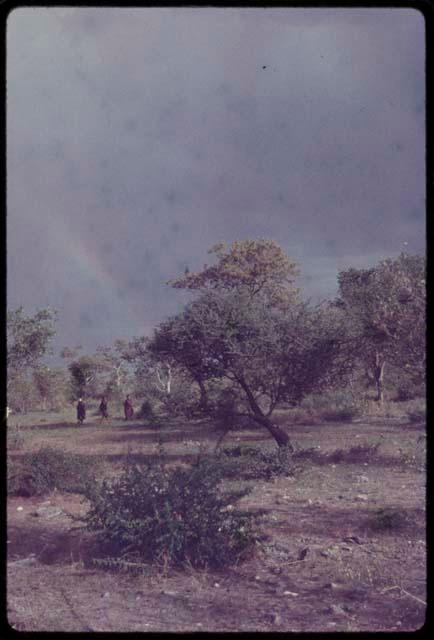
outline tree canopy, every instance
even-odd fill
[[[202,270],[197,272],[188,272],[176,279],[169,282],[175,288],[195,290],[211,290],[230,291],[243,289],[251,296],[261,293],[269,298],[271,303],[279,305],[286,305],[292,302],[299,292],[294,285],[295,278],[299,275],[298,267],[294,261],[290,259],[275,241],[264,239],[236,241],[229,246],[224,243],[216,244],[207,252],[217,258],[217,262],[209,267],[206,263]]]
[[[387,258],[371,269],[348,269],[338,274],[339,291],[338,304],[344,309],[358,330],[357,342],[359,358],[365,361],[372,369],[377,386],[378,399],[382,399],[382,386],[385,364],[389,362],[407,369],[416,377],[423,377],[425,369],[426,333],[425,324],[426,286],[424,257],[401,254],[397,259]]]
[[[206,390],[207,380],[218,378],[224,382],[225,393],[229,391],[236,400],[238,415],[247,415],[267,429],[281,447],[289,444],[288,434],[271,421],[271,417],[275,409],[284,402],[296,402],[311,391],[329,383],[335,370],[343,371],[347,367],[346,360],[342,355],[343,315],[339,309],[328,307],[314,309],[299,300],[292,280],[297,272],[295,263],[272,241],[246,241],[233,244],[229,250],[219,245],[218,249],[220,260],[214,268],[205,267],[199,274],[188,274],[174,282],[174,286],[199,290],[199,297],[189,304],[183,312],[163,323],[157,328],[149,348],[162,357],[172,358],[187,369],[195,380]]]
[[[13,379],[17,375],[32,367],[36,366],[47,352],[51,340],[55,334],[56,311],[50,308],[38,310],[33,316],[26,316],[22,307],[12,311],[8,311],[7,316],[7,366],[9,379]]]

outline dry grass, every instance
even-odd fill
[[[87,560],[93,553],[93,537],[77,529],[78,524],[65,514],[48,520],[31,514],[45,500],[75,516],[86,511],[87,506],[78,495],[55,492],[42,498],[8,498],[8,594],[9,620],[19,630],[86,631],[373,631],[414,630],[423,624],[425,612],[425,476],[421,469],[407,461],[424,433],[423,426],[410,424],[400,418],[371,418],[354,423],[296,424],[282,413],[279,417],[299,450],[310,452],[299,460],[296,476],[276,478],[273,482],[251,481],[252,492],[241,501],[245,507],[263,515],[259,521],[260,539],[255,554],[245,562],[223,572],[199,571],[187,566],[183,572],[155,567],[146,575],[113,574],[90,567]],[[200,451],[211,452],[216,438],[211,426],[201,422],[187,424],[179,419],[163,425],[163,431],[135,422],[116,421],[102,426],[91,420],[80,428],[66,416],[58,416],[50,422],[28,421],[23,430],[31,436],[22,449],[8,452],[15,457],[44,445],[104,459],[104,474],[117,473],[127,452],[139,461],[158,455],[158,439],[162,435],[168,464],[188,464]],[[407,514],[412,526],[375,532],[370,525],[378,509],[393,508]],[[247,429],[228,434],[225,444],[246,443],[262,447],[272,445],[265,431]],[[367,451],[379,442],[374,458],[354,456],[354,451]],[[34,552],[34,562],[28,565],[15,562],[28,558]]]

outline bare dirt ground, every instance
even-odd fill
[[[250,559],[224,572],[188,570],[179,571],[151,568],[146,575],[131,575],[88,568],[86,559],[92,552],[93,540],[67,514],[83,514],[87,507],[80,495],[55,492],[39,498],[8,498],[8,565],[7,588],[9,623],[19,630],[34,631],[373,631],[414,630],[423,626],[426,606],[425,473],[422,467],[405,463],[426,428],[397,420],[364,422],[315,425],[287,425],[293,440],[301,448],[317,447],[321,453],[365,443],[382,442],[376,459],[366,463],[313,464],[310,460],[303,461],[296,475],[269,481],[251,481],[254,490],[240,502],[253,510],[262,509],[261,540]],[[138,461],[154,454],[159,432],[142,424],[117,421],[105,426],[92,421],[80,427],[69,422],[35,423],[26,427],[27,441],[23,449],[9,454],[13,456],[45,446],[104,458],[106,473],[116,473],[127,451]],[[165,450],[171,463],[191,461],[201,447],[212,449],[217,438],[203,422],[186,426],[176,422],[162,429]],[[400,529],[374,530],[370,524],[373,514],[382,507],[395,507],[408,517]],[[232,433],[225,442],[270,443],[266,433],[245,430]],[[46,510],[46,515],[35,516],[35,510],[42,506],[59,508]]]

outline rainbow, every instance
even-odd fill
[[[84,238],[68,225],[66,221],[60,218],[56,218],[56,224],[51,226],[51,230],[56,239],[63,237],[67,241],[62,244],[65,258],[71,264],[71,275],[75,272],[79,274],[85,279],[94,283],[95,288],[112,304],[117,304],[120,296],[120,291],[125,288],[123,279],[117,274],[108,268],[103,256],[94,251],[86,242]],[[128,308],[128,315],[137,327],[143,327],[146,313],[142,299],[130,295],[126,297],[124,303]]]

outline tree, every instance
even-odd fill
[[[218,377],[218,368],[216,363],[207,357],[206,346],[201,339],[201,334],[197,326],[190,318],[190,311],[186,309],[185,313],[174,318],[170,318],[161,324],[155,332],[153,339],[148,346],[148,351],[153,357],[156,362],[163,361],[171,372],[175,364],[188,373],[193,382],[198,385],[200,396],[199,408],[203,411],[207,411],[209,402],[207,388],[205,382],[214,377]]]
[[[107,370],[106,364],[100,358],[93,355],[84,355],[73,361],[68,366],[71,378],[72,399],[76,400],[80,397],[84,398],[95,397],[105,393],[104,376]]]
[[[21,411],[26,411],[36,397],[36,393],[31,374],[37,368],[49,349],[49,344],[55,333],[56,311],[50,308],[38,310],[33,316],[26,316],[22,306],[15,310],[7,312],[7,382],[8,402],[19,407]]]
[[[241,292],[246,298],[253,299],[259,295],[267,299],[270,305],[283,309],[288,308],[298,297],[298,290],[294,285],[294,281],[299,272],[296,263],[290,259],[275,241],[267,239],[236,241],[229,246],[224,243],[219,243],[210,248],[209,253],[218,259],[212,267],[205,264],[201,271],[191,272],[187,269],[182,277],[169,282],[173,287],[204,292]],[[197,326],[191,322],[188,310],[184,316],[169,320],[161,325],[155,335],[150,348],[154,355],[158,353],[167,361],[171,359],[184,367],[200,389],[200,408],[206,411],[209,403],[206,381],[220,376],[215,363],[202,350],[203,345],[195,334]]]
[[[47,352],[49,344],[55,333],[55,324],[57,312],[50,308],[38,310],[33,316],[24,316],[23,306],[7,313],[7,359],[8,381],[12,383],[16,376],[24,374],[30,369],[36,366]]]
[[[67,399],[68,380],[65,370],[58,368],[51,369],[49,366],[40,366],[33,371],[33,381],[40,399],[42,402],[42,407],[44,411],[49,407],[52,409],[62,406]]]
[[[61,351],[61,356],[70,361],[68,367],[71,378],[72,397],[76,399],[81,396],[88,397],[93,397],[104,394],[114,397],[119,400],[129,385],[131,373],[128,359],[125,354],[129,343],[122,340],[116,340],[113,346],[98,346],[94,354],[80,355],[81,346],[72,348],[66,347]]]
[[[404,368],[416,378],[423,379],[425,374],[426,328],[425,313],[426,297],[425,274],[425,258],[421,256],[412,256],[402,253],[398,258],[382,260],[377,266],[370,269],[348,269],[338,274],[339,296],[337,304],[343,308],[357,329],[356,356],[365,363],[376,387],[378,401],[382,401],[384,394],[384,376],[387,362]]]
[[[26,374],[19,374],[13,378],[13,384],[9,384],[8,395],[8,406],[12,407],[13,411],[25,414],[29,410],[35,407],[38,401],[38,395],[37,390],[31,376]]]
[[[305,395],[331,382],[334,370],[346,368],[341,346],[343,315],[338,309],[313,309],[299,301],[293,282],[296,266],[273,241],[260,241],[235,242],[228,251],[220,245],[215,249],[220,261],[212,268],[206,266],[199,274],[186,274],[172,285],[199,290],[201,295],[181,313],[160,326],[155,333],[149,349],[154,352],[174,359],[191,372],[193,379],[201,379],[205,388],[208,380],[217,378],[224,382],[225,396],[230,397],[233,410],[237,415],[249,417],[267,429],[281,447],[290,446],[288,434],[271,420],[276,408],[286,402],[296,403]]]
[[[116,340],[113,346],[109,347],[98,346],[94,358],[100,362],[100,373],[105,372],[105,390],[109,395],[113,395],[119,399],[125,394],[126,388],[130,386],[131,382],[131,368],[125,354],[128,348],[128,343],[124,340]]]

